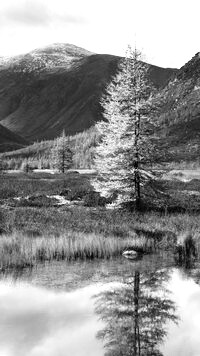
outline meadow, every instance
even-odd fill
[[[0,175],[0,269],[30,266],[42,261],[57,259],[73,260],[78,259],[109,258],[121,255],[124,250],[133,248],[140,253],[147,253],[160,250],[173,250],[178,240],[189,234],[193,235],[198,247],[199,243],[200,227],[199,221],[200,215],[199,211],[200,201],[200,181],[195,179],[185,182],[176,179],[158,181],[157,188],[162,189],[165,199],[141,212],[113,209],[107,209],[103,200],[94,193],[90,184],[91,174],[72,172],[66,174],[32,173],[8,173]],[[55,196],[63,196],[66,200],[66,204],[59,204]]]

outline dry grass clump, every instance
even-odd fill
[[[58,237],[46,236],[32,238],[14,233],[10,235],[2,235],[0,239],[0,269],[4,270],[8,268],[22,268],[36,264],[43,261],[62,260],[70,260],[83,259],[106,258],[106,259],[121,255],[124,250],[133,248],[139,251],[144,251],[147,247],[152,248],[145,238],[139,238],[134,237],[120,238],[113,236],[107,237],[93,233],[91,234],[84,234],[77,232],[72,232],[68,231],[67,233]]]

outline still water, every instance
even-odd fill
[[[60,262],[42,265],[31,270],[27,270],[20,274],[14,273],[1,276],[0,285],[0,356],[134,356],[200,356],[200,268],[198,264],[190,269],[176,268],[172,259],[161,256],[145,256],[141,261],[131,261],[124,259],[118,259],[111,261],[81,262],[72,263]]]

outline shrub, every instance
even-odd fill
[[[88,188],[83,186],[79,187],[75,187],[67,188],[61,191],[60,195],[63,196],[67,197],[65,198],[71,201],[78,200],[82,200],[88,193]]]
[[[108,199],[104,197],[101,197],[99,193],[97,192],[91,191],[87,193],[84,198],[84,205],[88,207],[91,207],[102,206],[102,207],[106,205],[108,201]]]

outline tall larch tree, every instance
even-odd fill
[[[155,127],[154,113],[155,109],[152,98],[152,93],[153,89],[149,81],[147,73],[148,66],[141,61],[141,55],[139,51],[129,48],[127,57],[123,59],[119,66],[119,70],[108,86],[105,94],[101,102],[103,109],[103,114],[105,121],[98,122],[96,126],[101,136],[101,141],[96,149],[95,160],[95,165],[97,172],[97,177],[92,183],[96,191],[100,192],[104,196],[109,197],[116,193],[119,203],[132,201],[137,209],[141,204],[142,194],[141,189],[150,178],[149,168],[155,146],[154,145],[154,125]]]

